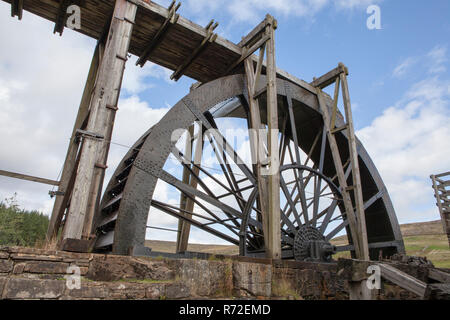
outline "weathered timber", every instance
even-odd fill
[[[4,176],[17,179],[35,182],[50,185],[57,186],[61,183],[58,181],[47,179],[22,174],[8,171],[0,170],[0,176]]]
[[[381,276],[385,279],[417,295],[422,298],[428,298],[429,293],[427,289],[428,285],[424,282],[417,279],[405,273],[390,265],[384,264],[378,264],[381,270]]]
[[[428,275],[429,278],[442,283],[450,283],[450,273],[445,272],[437,269],[430,269]]]
[[[266,45],[267,67],[266,71],[267,77],[267,114],[268,136],[268,149],[270,162],[269,166],[268,187],[268,193],[269,197],[268,204],[269,221],[268,226],[268,241],[269,245],[266,249],[267,257],[274,259],[281,259],[281,254],[280,203],[280,163],[279,159],[278,134],[279,130],[278,121],[278,111],[276,79],[275,48],[275,27],[273,22],[266,26],[266,35],[270,37]],[[274,20],[269,14],[266,19]],[[272,134],[272,131],[276,132],[276,135]]]
[[[182,3],[175,5],[176,1],[172,1],[172,2],[168,9],[169,13],[168,17],[166,18],[149,44],[141,55],[136,63],[136,65],[143,67],[146,62],[149,58],[153,51],[159,44],[163,39],[169,27],[177,22],[179,18],[179,14],[176,13]]]
[[[11,3],[11,16],[13,17],[17,16],[19,20],[21,20],[23,15],[23,4],[24,0],[12,0]]]
[[[75,174],[78,166],[77,157],[81,141],[77,136],[78,131],[84,128],[89,114],[89,106],[98,72],[98,68],[104,48],[104,44],[102,42],[98,42],[92,59],[90,68],[82,97],[69,144],[61,176],[61,182],[58,188],[59,196],[56,197],[47,233],[47,240],[51,242],[57,234],[72,191],[75,178]]]
[[[108,105],[117,105],[125,65],[125,61],[119,57],[126,57],[128,50],[137,7],[133,4],[124,0],[117,0],[113,18],[111,22],[110,31],[101,63],[99,67],[96,85],[90,103],[90,115],[86,131],[94,132],[106,138],[98,139],[88,137],[84,142],[81,151],[80,160],[75,181],[71,203],[64,231],[64,238],[79,239],[90,239],[94,213],[98,205],[104,173],[104,169],[99,167],[95,164],[106,164],[110,141],[116,111],[106,107]]]

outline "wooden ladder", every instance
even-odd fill
[[[348,70],[341,62],[338,67],[310,83],[316,88],[320,111],[322,112],[324,124],[331,151],[343,198],[344,205],[351,232],[351,237],[354,245],[356,258],[362,260],[369,260],[369,251],[363,199],[360,172],[352,115],[347,79]],[[350,164],[352,172],[353,183],[349,188],[347,181],[336,137],[336,133],[347,130],[348,143],[350,158]],[[336,128],[336,118],[338,111],[338,106],[339,90],[341,85],[344,105],[346,122],[344,126]],[[335,88],[331,118],[325,101],[325,97],[322,90],[335,82]],[[351,197],[351,192],[353,192],[354,198],[354,206]]]

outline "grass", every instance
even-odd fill
[[[406,254],[410,256],[416,256],[425,257],[433,263],[437,268],[450,268],[450,251],[448,241],[446,235],[429,235],[409,236],[405,236],[404,239]],[[335,259],[342,258],[349,258],[350,256],[349,252],[340,252],[334,256]],[[342,246],[343,240],[340,238],[332,242]]]

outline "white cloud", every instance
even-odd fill
[[[417,61],[417,59],[412,57],[409,57],[404,60],[395,68],[393,72],[393,76],[397,78],[400,78],[406,74],[410,69]]]
[[[414,57],[409,57],[403,60],[399,65],[395,67],[393,71],[392,76],[396,78],[401,78],[411,71],[412,67],[421,64],[425,67],[428,74],[439,74],[444,72],[448,69],[446,68],[447,56],[447,47],[443,45],[437,45],[425,55]]]
[[[148,81],[148,78],[152,78],[165,81],[167,83],[172,84],[175,82],[169,79],[172,72],[170,70],[150,62],[147,62],[144,67],[136,66],[136,62],[138,58],[136,56],[132,56],[127,63],[126,72],[124,76],[122,88],[128,93],[134,95],[142,92],[153,87],[152,83]]]
[[[427,58],[431,61],[429,61],[430,68],[429,66],[429,73],[434,74],[445,72],[446,70],[445,62],[447,62],[447,48],[444,46],[439,45],[435,47],[427,54]]]
[[[439,215],[436,209],[429,176],[433,174],[448,171],[450,164],[449,152],[450,148],[450,126],[450,81],[446,81],[436,78],[429,78],[413,85],[410,89],[396,105],[385,110],[383,114],[374,120],[371,125],[358,131],[357,134],[372,157],[388,189],[393,200],[394,206],[401,222],[412,222],[420,220],[427,220],[438,219]]]
[[[185,5],[189,14],[201,17],[199,19],[205,19],[205,16],[213,16],[213,14],[223,10],[232,16],[231,21],[238,22],[243,22],[254,23],[263,18],[267,12],[277,17],[312,17],[322,10],[328,7],[333,7],[340,10],[368,8],[367,6],[382,2],[379,0],[274,0],[270,1],[262,0],[218,0],[214,1],[200,0],[187,0]]]

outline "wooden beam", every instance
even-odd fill
[[[251,56],[253,55],[253,53],[259,49],[270,39],[268,35],[266,35],[259,40],[250,48],[244,48],[241,57],[236,61],[230,65],[225,73],[225,74],[229,74],[231,72],[245,60]]]
[[[250,47],[260,38],[264,35],[267,26],[273,23],[276,30],[276,20],[272,19],[268,19],[268,17],[266,17],[263,21],[245,36],[242,39],[238,44],[239,47]]]
[[[0,170],[0,176],[4,176],[17,179],[29,181],[44,184],[56,186],[59,186],[60,182],[58,181],[47,179],[37,177],[8,171]]]
[[[218,27],[218,22],[214,23],[214,20],[211,20],[209,24],[206,26],[207,34],[206,36],[199,45],[186,60],[183,64],[179,66],[175,72],[171,75],[170,79],[177,81],[180,79],[184,72],[193,62],[206,48],[210,44],[217,40],[217,34],[212,32]]]
[[[322,90],[319,88],[317,88],[317,95],[319,103],[319,107],[322,113],[323,118],[324,122],[324,129],[327,130],[327,136],[332,154],[333,159],[335,166],[336,171],[338,178],[339,184],[343,191],[343,197],[345,209],[347,213],[346,215],[350,225],[351,236],[353,243],[355,247],[355,253],[357,258],[364,260],[360,248],[360,244],[359,227],[355,217],[352,202],[349,193],[344,190],[347,188],[347,181],[342,164],[342,162],[337,143],[335,135],[331,133],[330,128],[330,118],[327,106],[326,107],[325,101]]]
[[[256,76],[254,72],[253,63],[249,58],[244,62],[247,80],[247,85],[249,114],[250,118],[249,123],[249,127],[251,130],[249,133],[249,137],[252,161],[258,182],[258,187],[259,193],[258,197],[259,207],[261,210],[261,216],[263,228],[262,229],[264,235],[268,235],[268,218],[269,214],[268,209],[268,198],[267,179],[262,174],[261,157],[265,154],[263,144],[259,131],[261,128],[261,120],[259,103],[255,96],[253,91],[254,89]],[[268,237],[264,237],[265,245],[267,247],[269,246]]]
[[[168,16],[160,27],[151,41],[137,61],[136,65],[143,67],[153,51],[163,40],[167,32],[171,25],[176,24],[179,18],[179,14],[175,14],[181,5],[181,2],[175,5],[176,1],[174,0],[169,7],[169,12]]]
[[[390,265],[384,264],[378,264],[381,270],[381,277],[397,285],[402,288],[407,290],[417,295],[422,298],[427,298],[427,289],[428,285],[426,283],[419,280],[405,273]]]
[[[94,132],[106,138],[100,139],[85,138],[81,149],[80,160],[74,185],[70,208],[67,217],[63,237],[73,239],[89,239],[91,235],[94,212],[98,206],[104,175],[104,170],[95,164],[106,165],[116,110],[106,106],[117,106],[126,61],[122,58],[127,56],[137,8],[135,4],[125,0],[116,0],[114,12],[102,60],[98,72],[97,80],[90,104],[90,114],[86,131]]]
[[[311,86],[316,87],[322,89],[330,85],[337,80],[335,79],[341,75],[339,74],[345,73],[343,74],[348,75],[348,70],[343,64],[339,64],[339,66],[322,76],[316,79],[314,79],[314,81],[310,83]]]
[[[281,238],[280,195],[280,173],[279,168],[280,166],[278,140],[278,112],[277,97],[275,51],[275,23],[266,26],[266,35],[270,37],[266,45],[266,54],[267,66],[266,70],[267,88],[267,103],[268,141],[268,148],[270,163],[270,172],[268,176],[269,214],[269,220],[268,233],[269,241],[269,245],[266,249],[268,258],[277,259],[281,259]],[[268,20],[275,20],[270,15],[266,15]],[[277,135],[273,136],[271,131],[276,131]]]
[[[190,230],[191,224],[187,221],[181,219],[181,225],[179,229],[179,237],[177,243],[177,253],[179,253],[187,251],[189,240]],[[198,136],[195,150],[194,155],[193,164],[198,166],[192,165],[192,170],[193,174],[198,176],[200,171],[199,166],[201,166],[201,162],[204,142],[203,137],[203,127],[199,127],[200,133]],[[189,198],[186,200],[185,209],[188,212],[193,212],[195,203],[194,203],[193,199]],[[197,188],[198,182],[192,175],[189,180],[189,185],[193,188]],[[188,214],[184,214],[187,218],[192,218],[192,215]]]
[[[440,178],[446,176],[450,176],[450,172],[445,172],[447,173],[443,173],[441,174],[435,175],[436,178]]]
[[[63,215],[68,203],[73,187],[74,180],[77,168],[77,157],[81,141],[78,139],[77,134],[78,130],[84,128],[86,125],[89,113],[89,107],[98,72],[98,69],[103,51],[104,44],[102,42],[98,42],[94,52],[90,67],[79,108],[76,120],[74,125],[61,176],[61,182],[58,188],[58,192],[62,196],[56,196],[47,232],[47,242],[52,243],[58,233]]]
[[[21,20],[23,15],[23,0],[12,0],[11,3],[11,16],[13,17],[17,16],[19,20]]]
[[[61,37],[66,23],[67,17],[67,8],[71,5],[73,1],[71,0],[59,0],[59,6],[56,18],[56,20],[54,28],[53,33],[59,33]]]
[[[441,271],[437,269],[429,269],[428,276],[430,279],[443,283],[450,283],[450,273]]]

